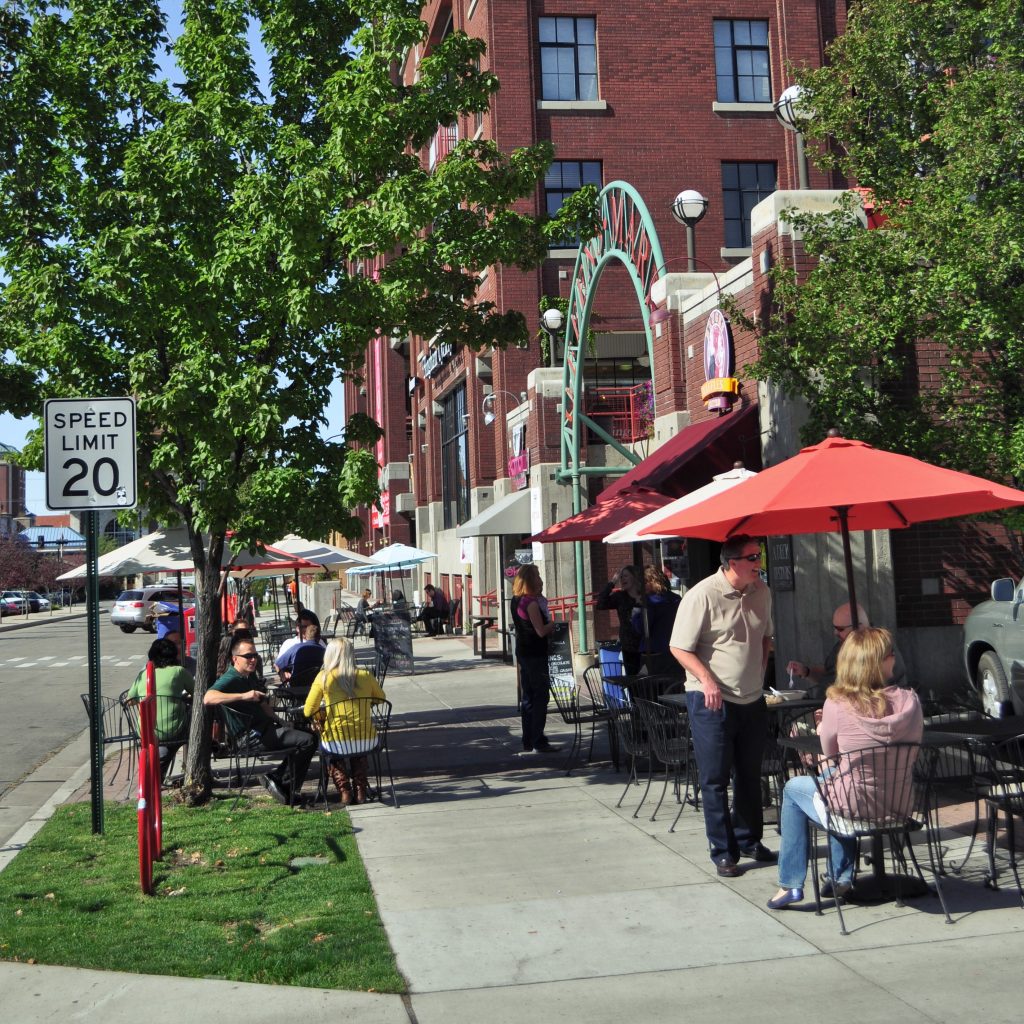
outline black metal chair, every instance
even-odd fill
[[[166,782],[178,752],[187,743],[189,728],[189,719],[192,703],[182,698],[168,695],[156,694],[155,728],[159,757],[162,785]],[[139,703],[135,699],[129,700],[126,693],[121,700],[124,715],[134,733],[141,738],[141,729]],[[175,727],[178,722],[182,723],[179,729]]]
[[[370,799],[380,799],[385,774],[388,781],[393,807],[399,807],[391,765],[389,748],[392,705],[389,700],[378,700],[368,697],[358,697],[328,705],[321,710],[324,723],[320,749],[320,765],[321,769],[320,794],[326,809],[327,801],[329,762],[333,759],[344,759],[354,757],[367,757],[372,761],[376,784]],[[330,734],[332,748],[324,748],[324,736]]]
[[[573,679],[567,684],[553,678],[550,689],[562,721],[573,728],[573,739],[565,763],[566,775],[571,774],[574,759],[582,746],[582,731],[584,725],[590,725],[590,740],[587,761],[592,760],[595,735],[598,723],[608,720],[607,708],[603,706],[599,707],[594,704],[589,694],[583,694]]]
[[[998,888],[998,872],[996,864],[996,843],[1000,816],[1002,817],[1007,839],[1008,862],[1014,877],[1022,907],[1024,907],[1024,896],[1018,864],[1016,841],[1015,819],[1024,819],[1024,734],[985,746],[979,770],[980,791],[987,808],[987,836],[989,864],[985,884],[994,889]]]
[[[625,787],[616,805],[620,806],[631,785],[640,785],[637,763],[646,761],[648,770],[646,788],[632,817],[637,818],[649,792],[653,777],[653,755],[649,735],[640,716],[636,712],[628,692],[625,688],[603,681],[607,705],[615,731],[619,751],[628,761],[628,775]]]
[[[926,829],[928,822],[928,788],[933,766],[932,758],[927,756],[918,764],[921,747],[913,743],[896,743],[848,751],[837,756],[830,771],[814,775],[820,796],[826,808],[826,820],[823,826],[810,819],[812,830],[859,841],[866,838],[873,841],[873,858],[883,858],[881,840],[888,840],[890,856],[895,872],[884,876],[884,863],[872,860],[875,877],[891,883],[897,906],[903,906],[901,880],[909,871],[908,857],[922,885],[926,884],[911,842],[911,834]],[[812,873],[817,914],[822,912],[817,845],[812,846]],[[933,877],[947,923],[952,923],[941,887],[940,874],[933,866]],[[843,914],[843,896],[835,895],[841,934],[848,935]],[[829,878],[836,878],[831,847],[826,843],[826,859]]]
[[[814,716],[815,709],[788,710],[785,701],[782,705],[770,705],[768,719],[768,735],[763,749],[761,771],[763,803],[766,808],[774,803],[780,810],[777,830],[781,830],[781,808],[782,792],[786,781],[792,774],[801,774],[800,756],[793,750],[780,743],[780,738],[796,735],[816,735],[817,727]],[[811,767],[816,759],[814,755],[807,765]]]
[[[116,747],[118,752],[118,761],[110,781],[116,779],[122,765],[126,748],[128,753],[128,782],[134,777],[138,754],[139,738],[137,730],[133,729],[131,721],[125,714],[124,705],[127,693],[127,689],[116,698],[101,695],[99,707],[103,749]],[[93,718],[92,702],[89,693],[80,694],[90,724]]]
[[[609,750],[613,766],[617,771],[619,767],[619,754],[616,736],[603,684],[603,670],[601,666],[593,666],[584,670],[584,686],[586,690],[591,704],[599,718],[606,725],[609,741]]]
[[[653,756],[664,767],[665,777],[662,792],[650,820],[655,821],[666,794],[671,773],[676,797],[680,805],[679,810],[668,831],[673,832],[687,803],[692,803],[695,808],[699,808],[699,789],[695,771],[696,765],[690,735],[688,715],[683,709],[641,699],[634,701],[635,712],[643,723]],[[691,783],[695,797],[690,798]]]
[[[293,780],[289,797],[289,804],[294,807],[296,792],[303,780],[295,780],[295,760],[298,752],[296,748],[275,748],[265,747],[260,734],[250,730],[246,720],[227,704],[217,704],[213,710],[223,724],[218,742],[213,747],[212,754],[213,760],[224,759],[229,761],[228,789],[230,794],[235,779],[239,779],[239,790],[232,807],[237,807],[243,790],[251,784],[252,777],[257,774],[268,774],[271,768],[257,773],[257,767],[264,767],[263,762],[288,760],[289,778]]]

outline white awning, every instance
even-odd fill
[[[513,492],[500,499],[481,513],[458,526],[456,533],[458,538],[506,535],[527,535],[532,533],[530,501],[530,488]]]

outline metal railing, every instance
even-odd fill
[[[583,399],[584,412],[617,440],[624,443],[633,443],[651,436],[653,425],[653,414],[651,388],[649,383],[642,383],[634,386],[597,386],[588,384]]]

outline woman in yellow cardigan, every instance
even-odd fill
[[[324,655],[323,667],[313,682],[304,707],[306,718],[314,718],[322,707],[324,716],[320,737],[321,757],[325,759],[328,771],[338,790],[342,805],[366,803],[368,788],[367,776],[368,762],[365,752],[372,750],[377,740],[377,734],[373,724],[370,705],[385,699],[385,694],[372,673],[356,666],[353,642],[345,637],[331,640]],[[345,771],[346,761],[351,758],[351,775]]]

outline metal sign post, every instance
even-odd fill
[[[103,739],[102,692],[100,668],[98,561],[98,510],[133,508],[137,502],[136,466],[135,401],[129,398],[47,400],[44,405],[46,505],[53,511],[82,510],[86,543],[88,663],[90,706],[90,748],[92,827],[94,833],[103,833]]]
[[[87,579],[86,593],[87,611],[88,686],[91,712],[90,721],[90,745],[92,830],[94,834],[102,834],[104,830],[103,785],[103,719],[101,705],[102,692],[100,667],[99,614],[99,597],[97,568],[98,546],[97,512],[88,509],[83,515],[86,540],[86,557]]]

